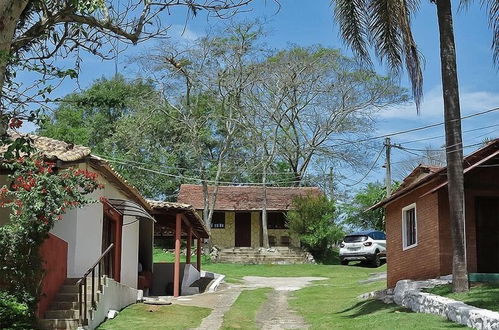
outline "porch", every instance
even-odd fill
[[[152,280],[150,294],[156,296],[161,296],[172,295],[175,297],[182,295],[196,293],[194,289],[190,286],[201,278],[203,240],[210,238],[202,220],[197,213],[191,206],[184,204],[167,202],[149,201],[156,223],[154,237],[160,236],[172,238],[174,242],[174,252],[175,258],[173,263],[154,263],[153,267]],[[181,263],[181,257],[182,241],[186,248],[186,259],[184,263]],[[194,246],[196,250],[196,261],[192,260],[192,253]]]

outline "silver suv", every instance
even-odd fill
[[[372,230],[373,231],[363,231],[350,234],[345,237],[340,245],[339,257],[342,265],[347,265],[351,261],[357,261],[370,262],[373,266],[378,267],[382,264],[382,259],[386,260],[386,236],[384,232]]]

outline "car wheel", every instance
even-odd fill
[[[341,265],[348,265],[349,263],[349,261],[347,260],[341,260]]]
[[[372,265],[377,268],[381,266],[382,263],[381,258],[378,252],[375,255],[375,256],[372,262]]]

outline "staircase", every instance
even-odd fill
[[[79,312],[78,293],[79,287],[75,284],[80,278],[68,278],[60,288],[59,292],[52,302],[45,314],[44,318],[39,320],[39,325],[40,329],[65,329],[70,330],[77,329],[79,325]],[[87,278],[87,301],[91,301],[91,278]],[[87,313],[91,312],[90,303],[87,306]],[[97,302],[99,299],[99,292],[97,292]]]
[[[274,247],[269,249],[261,248],[237,247],[235,248],[222,249],[219,253],[217,261],[223,263],[254,264],[299,264],[308,263],[307,252],[304,251],[298,248],[282,247]]]

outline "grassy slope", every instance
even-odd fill
[[[470,289],[469,293],[453,293],[451,285],[438,286],[434,288],[426,290],[427,292],[447,297],[453,299],[461,301],[473,306],[487,309],[499,312],[499,284],[474,284]]]
[[[113,330],[146,329],[150,330],[183,329],[187,329],[194,328],[200,325],[202,319],[210,314],[211,309],[176,305],[162,306],[154,306],[142,304],[135,304],[124,309],[117,317],[102,324],[97,328],[100,330]]]
[[[229,280],[236,281],[247,275],[260,276],[317,276],[329,278],[324,281],[317,282],[313,285],[295,292],[290,302],[290,307],[300,313],[310,325],[312,329],[361,329],[436,329],[460,328],[462,327],[435,315],[413,313],[395,305],[388,305],[374,300],[360,301],[356,298],[360,294],[375,290],[382,289],[385,285],[384,281],[367,284],[359,284],[360,280],[366,279],[370,273],[386,271],[386,265],[376,269],[357,266],[319,265],[252,265],[212,264],[206,266],[205,269],[226,275]]]
[[[221,328],[222,330],[235,329],[257,329],[255,322],[256,315],[258,311],[267,298],[268,293],[273,289],[267,288],[261,288],[254,290],[246,290],[241,293],[234,304],[224,316],[224,320]]]

